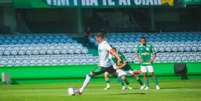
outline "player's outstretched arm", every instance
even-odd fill
[[[123,62],[125,63],[118,65],[118,69],[122,69],[126,66],[127,62]]]
[[[121,59],[119,55],[115,50],[116,49],[113,49],[109,50],[110,54],[114,56],[115,56],[116,60],[117,58],[117,63],[120,63],[121,61]]]
[[[139,63],[141,63],[142,62],[140,57],[138,53],[133,54],[136,56]]]
[[[152,62],[154,62],[157,56],[157,55],[158,54],[154,53],[152,58],[151,61]]]

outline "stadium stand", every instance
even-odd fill
[[[82,60],[83,56],[91,57],[88,53],[88,49],[81,44],[72,39],[71,37],[64,34],[20,34],[18,35],[1,35],[0,38],[0,53],[1,59],[0,64],[4,66],[19,66],[40,65],[52,65],[73,64],[80,64],[84,62],[78,60]],[[70,63],[68,62],[71,61]]]
[[[69,64],[67,65],[84,64],[95,64],[99,61],[96,55],[88,53],[89,47],[84,47],[84,43],[79,43],[71,37],[63,33],[47,34],[49,33],[42,33],[38,34],[22,34],[14,35],[2,34],[0,37],[0,59],[1,57],[0,64],[3,66],[39,66],[64,65]],[[128,33],[111,33],[107,35],[107,39],[111,45],[115,47],[126,55],[128,61],[131,62],[137,63],[137,60],[134,55],[135,47],[138,43],[138,41],[141,36],[145,36],[150,43],[154,45],[158,53],[156,63],[170,63],[193,62],[201,62],[201,32],[163,32],[161,33],[134,33],[136,34]],[[95,44],[95,38],[91,36],[91,42]]]
[[[158,54],[158,56],[156,60],[156,63],[172,63],[191,62],[200,62],[201,60],[201,53],[200,55],[201,49],[201,33],[199,32],[163,32],[159,33],[137,33],[133,34],[129,33],[111,33],[107,35],[107,39],[111,45],[115,47],[120,51],[126,54],[126,56],[129,62],[137,62],[137,60],[133,53],[134,53],[137,43],[138,45],[138,40],[139,40],[141,36],[145,36],[150,43],[154,45]],[[91,38],[91,42],[95,43],[95,42],[94,38]]]

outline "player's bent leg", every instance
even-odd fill
[[[82,86],[79,90],[79,92],[80,94],[84,92],[84,91],[88,85],[90,81],[92,76],[90,75],[86,75],[84,82]]]
[[[133,88],[131,87],[129,87],[129,83],[126,77],[127,73],[127,72],[121,69],[114,70],[116,69],[113,68],[109,68],[108,71],[110,73],[115,77],[118,77],[118,81],[120,82],[122,86],[122,90],[131,89]]]
[[[154,72],[152,72],[150,73],[154,81],[155,85],[155,89],[158,90],[160,89],[159,83],[157,78]]]
[[[123,80],[125,83],[126,90],[127,89],[132,90],[133,89],[130,85],[129,87],[130,84],[126,76],[125,76]],[[124,89],[123,88],[125,87],[122,86],[123,91]]]
[[[139,86],[143,86],[143,82],[142,81],[139,77],[139,76],[135,74],[135,71],[129,70],[128,73],[141,85]]]
[[[106,90],[110,89],[110,81],[109,74],[110,73],[106,72],[105,71],[104,76],[106,84],[106,87],[103,89]]]
[[[99,75],[105,72],[107,70],[105,68],[101,68],[101,69],[95,72],[93,71],[89,73],[91,74],[86,75],[84,82],[82,86],[79,90],[79,92],[80,94],[84,92],[84,91],[87,87],[92,77]]]
[[[148,70],[148,73],[149,71],[151,75],[155,84],[156,91],[157,90],[159,90],[160,89],[158,80],[154,72],[154,70],[153,66],[147,66]]]
[[[140,84],[140,89],[143,89],[144,87],[142,80],[138,77],[140,76],[134,75],[131,76]]]
[[[128,85],[130,84],[128,80],[126,75],[125,74],[124,78],[123,78],[125,83],[127,87],[127,89],[131,90],[134,89],[130,86]]]
[[[127,84],[128,81],[125,75],[123,75],[119,77],[121,81],[122,87],[122,89],[123,91],[128,89],[132,89],[133,88],[128,86],[130,85]]]
[[[148,73],[144,73],[144,84],[145,88],[143,89],[148,90],[149,90],[149,80],[147,74]]]
[[[110,73],[115,77],[117,77],[119,82],[120,82],[120,83],[122,87],[122,89],[127,89],[127,87],[129,84],[128,80],[126,79],[124,79],[124,75],[125,76],[128,74],[126,72],[121,69],[114,70],[116,69],[112,68],[111,68],[107,71]],[[122,77],[123,77],[123,78],[122,78]]]
[[[127,89],[127,85],[129,85],[129,83],[125,76],[127,75],[126,72],[121,69],[117,69],[119,70],[116,70],[117,76],[118,74],[118,79],[122,87],[122,90],[126,90]]]
[[[125,86],[125,82],[123,81],[121,77],[118,77],[117,79],[120,83],[122,87]]]
[[[140,87],[140,90],[144,90],[142,89],[148,90],[149,88],[149,81],[147,75],[147,70],[146,66],[141,66],[141,71],[143,74],[144,79],[144,83],[143,86]]]

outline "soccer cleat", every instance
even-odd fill
[[[145,86],[143,84],[140,88],[140,90],[144,90]]]
[[[138,71],[134,71],[133,73],[134,75],[138,75],[142,73],[139,69]]]
[[[70,96],[81,95],[82,94],[80,90],[81,89],[72,88],[68,88],[68,95]]]
[[[149,87],[147,86],[143,89],[145,90],[149,90]]]
[[[124,91],[128,89],[127,87],[123,86],[122,87],[122,91]]]
[[[130,90],[134,89],[133,88],[129,86],[127,88]]]
[[[104,90],[109,90],[111,88],[109,87],[105,87]]]
[[[160,90],[160,89],[159,85],[156,85],[156,90]]]
[[[82,95],[82,91],[81,93],[80,89],[76,89],[78,90],[75,90],[75,94]]]
[[[110,89],[110,85],[108,83],[104,89],[105,90],[109,90]]]

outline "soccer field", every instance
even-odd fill
[[[100,82],[92,81],[88,88],[84,94],[80,96],[68,96],[67,93],[67,88],[70,87],[78,87],[82,83],[75,82],[77,83],[59,83],[37,84],[29,84],[7,85],[0,85],[0,101],[180,101],[201,101],[201,82],[200,78],[195,80],[160,80],[161,90],[157,91],[153,89],[150,89],[149,91],[143,91],[137,90],[138,86],[135,82],[131,84],[136,88],[133,90],[125,91],[121,91],[120,87],[118,83],[114,82],[111,89],[107,91],[103,90],[104,86],[104,82]],[[152,83],[152,88],[153,88],[153,84]]]

